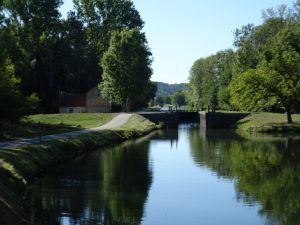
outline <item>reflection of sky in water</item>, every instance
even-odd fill
[[[95,225],[102,224],[127,225],[138,224],[140,220],[142,225],[237,225],[282,225],[287,213],[289,217],[289,223],[283,223],[289,225],[300,225],[290,219],[298,219],[297,208],[292,212],[286,211],[284,204],[293,204],[294,198],[297,207],[299,181],[297,178],[300,174],[291,171],[298,171],[295,166],[299,163],[297,150],[291,151],[298,143],[286,138],[269,141],[257,142],[244,139],[227,131],[208,133],[186,124],[181,126],[179,130],[160,131],[144,141],[138,141],[134,144],[127,144],[111,149],[97,151],[76,161],[58,173],[38,183],[35,188],[33,202],[37,203],[37,207],[33,210],[37,221],[41,221],[39,225],[80,225],[84,224]],[[278,178],[283,177],[280,170],[287,169],[287,179],[282,179],[285,184],[291,183],[287,192],[280,182],[276,183]],[[279,170],[275,170],[275,180],[272,171],[277,166],[276,161],[282,159]],[[264,189],[265,184],[272,190]],[[258,177],[255,172],[261,173]],[[268,184],[264,182],[267,177]],[[285,190],[289,195],[284,195]],[[41,204],[42,209],[38,208]]]
[[[258,216],[259,205],[250,206],[246,206],[241,202],[237,202],[234,181],[218,177],[216,173],[211,171],[206,167],[199,167],[192,159],[190,153],[190,145],[187,137],[188,133],[184,130],[181,130],[177,147],[170,145],[170,141],[152,141],[150,147],[154,178],[145,209],[145,216],[142,223],[144,225],[172,225],[176,224],[197,225],[201,224],[210,225],[262,225],[266,223],[265,219]]]
[[[61,220],[62,225],[70,225],[70,218],[68,217],[62,217]]]

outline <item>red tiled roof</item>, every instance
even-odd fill
[[[84,94],[72,94],[68,95],[61,95],[59,100],[59,106],[62,107],[86,107],[86,95]]]

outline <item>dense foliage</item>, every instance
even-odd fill
[[[214,110],[216,107],[220,107],[224,109],[230,109],[231,107],[229,102],[228,85],[231,79],[232,75],[232,66],[233,58],[234,54],[232,50],[227,50],[225,51],[221,51],[214,55],[204,58],[198,59],[193,65],[190,71],[190,81],[188,87],[187,93],[187,97],[188,103],[190,108],[195,110],[210,109]]]
[[[234,44],[237,48],[235,52],[231,50],[221,51],[214,55],[197,60],[192,67],[190,71],[190,80],[187,95],[189,106],[194,109],[230,109],[258,111],[265,111],[277,109],[283,109],[287,114],[287,119],[288,123],[292,122],[291,113],[299,108],[300,96],[300,49],[299,45],[300,41],[300,1],[296,2],[293,8],[289,9],[286,5],[282,5],[276,9],[268,9],[263,13],[264,21],[262,25],[256,26],[249,24],[235,31],[235,39]]]
[[[161,82],[155,82],[155,83],[157,87],[156,96],[169,96],[173,95],[176,91],[182,91],[186,90],[187,86],[187,84],[186,83],[172,84],[165,83]]]
[[[120,31],[113,32],[109,49],[105,53],[101,62],[103,69],[103,81],[100,85],[104,95],[112,99],[112,101],[122,105],[123,111],[130,112],[131,108],[134,107],[137,102],[143,100],[148,94],[149,90],[147,87],[151,86],[150,82],[150,78],[152,74],[152,70],[150,67],[152,60],[150,51],[146,44],[145,35],[136,29],[124,29]]]
[[[185,105],[186,103],[184,92],[180,91],[176,91],[171,97],[171,101],[173,105],[180,107]]]
[[[174,100],[174,95],[179,93],[183,95],[187,88],[187,83],[171,84],[160,82],[154,82],[157,88],[155,97],[150,103],[151,106],[155,105],[158,106],[162,107],[166,104],[168,105],[173,104],[178,106],[177,102],[172,101],[172,97]],[[185,105],[185,96],[181,96],[184,98],[184,104],[181,103],[180,105]]]
[[[23,1],[7,0],[5,1],[0,1],[0,43],[1,51],[6,53],[8,62],[14,67],[14,77],[19,83],[18,91],[27,96],[34,94],[40,99],[40,112],[57,112],[58,108],[58,104],[59,94],[64,92],[69,93],[84,93],[92,87],[96,86],[102,79],[102,69],[100,63],[104,53],[109,49],[110,39],[113,32],[128,28],[141,30],[144,24],[138,12],[135,8],[132,1],[126,0],[74,0],[74,10],[69,12],[67,18],[62,18],[60,14],[59,9],[64,2],[61,0],[50,0],[46,1],[34,0]]]
[[[190,131],[190,144],[192,151],[193,158],[198,165],[209,169],[216,173],[218,177],[229,180],[233,180],[236,191],[236,199],[248,205],[259,204],[259,215],[264,216],[270,221],[265,224],[292,225],[299,224],[300,220],[299,213],[300,206],[299,199],[299,190],[300,179],[299,175],[300,170],[299,163],[299,139],[288,137],[277,137],[265,136],[260,139],[253,136],[249,136],[250,139],[241,137],[235,133],[228,132],[221,137],[212,135],[207,137],[202,136],[195,132]]]

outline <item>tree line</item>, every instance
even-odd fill
[[[165,105],[170,105],[181,108],[180,107],[185,105],[186,104],[186,100],[184,90],[177,90],[171,95],[164,96],[160,95],[156,96],[155,98],[151,100],[149,104],[152,106],[157,106],[162,107]]]
[[[187,93],[187,98],[190,109],[201,110],[205,109],[210,110],[220,109],[231,110],[266,111],[284,110],[287,114],[287,120],[290,124],[292,121],[291,113],[299,110],[300,102],[300,2],[299,0],[290,8],[285,5],[275,8],[268,9],[263,12],[263,23],[257,27],[252,24],[246,25],[234,31],[234,42],[235,50],[224,50],[205,58],[200,58],[195,62],[190,70],[189,83]]]
[[[59,10],[64,1],[60,0],[49,0],[45,1],[35,0],[24,1],[20,0],[0,0],[0,116],[7,119],[16,118],[34,108],[38,106],[36,110],[43,113],[52,113],[58,111],[59,95],[63,93],[85,93],[92,87],[102,82],[105,96],[117,103],[122,105],[124,110],[142,105],[155,94],[155,86],[149,82],[152,73],[151,66],[152,59],[145,35],[141,32],[144,23],[131,0],[73,0],[74,8],[68,13],[67,18],[62,18]],[[126,81],[122,87],[131,85],[121,92],[115,84],[116,79]],[[138,99],[134,98],[137,87],[144,91],[139,92]],[[109,90],[111,84],[116,90],[117,95]],[[109,57],[113,54],[120,54],[114,59]],[[113,79],[113,73],[118,72],[118,77]],[[131,58],[126,58],[129,54]]]

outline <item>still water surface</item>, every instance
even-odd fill
[[[246,136],[227,131],[207,131],[191,126],[183,125],[177,130],[159,131],[139,140],[103,150],[96,151],[91,154],[79,159],[40,181],[30,188],[27,198],[33,223],[37,225],[175,225],[266,225],[300,225],[300,138],[296,136],[282,137],[254,136]]]

